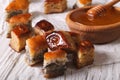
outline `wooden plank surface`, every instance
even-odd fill
[[[94,64],[78,70],[74,68],[68,68],[65,74],[65,75],[52,79],[49,80],[120,80],[120,39],[117,40],[109,44],[101,45],[95,45],[96,49],[95,54],[95,60]],[[24,60],[25,56],[25,51],[22,51],[21,54],[19,53],[14,52],[9,46],[9,39],[6,39],[6,32],[7,24],[5,21],[5,12],[4,10],[7,4],[8,5],[10,1],[11,0],[0,0],[0,22],[0,61],[0,80],[48,80],[43,77],[43,74],[41,70],[42,68],[42,66],[31,67],[26,64]],[[40,20],[41,19],[46,19],[55,25],[57,30],[69,30],[65,22],[65,17],[69,10],[71,10],[72,7],[75,2],[74,0],[68,0],[68,4],[69,8],[66,12],[62,13],[46,15],[42,13],[43,7],[43,0],[31,0],[30,6],[30,10],[29,10],[33,15],[33,22],[32,20],[33,26],[34,26],[36,22]],[[93,0],[95,4],[96,3],[104,3],[110,1],[108,0]],[[118,4],[117,4],[118,6],[120,5]]]

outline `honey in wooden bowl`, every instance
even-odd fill
[[[114,24],[115,23],[120,22],[120,11],[113,9],[108,11],[107,13],[102,16],[92,20],[89,19],[86,13],[87,12],[87,8],[86,10],[80,10],[82,11],[72,13],[70,17],[74,22],[78,22],[86,25],[93,26],[107,25]],[[75,16],[77,17],[74,17]]]
[[[105,12],[105,14],[99,15],[97,18],[93,19],[89,18],[88,14],[87,16],[87,11],[93,7],[91,6],[87,6],[89,7],[85,7],[77,9],[76,9],[69,13],[66,18],[66,21],[71,30],[80,34],[81,38],[84,40],[89,40],[93,42],[94,43],[105,43],[110,42],[120,37],[120,8],[114,7],[113,7]]]

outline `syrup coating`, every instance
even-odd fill
[[[38,22],[35,26],[37,28],[42,30],[46,32],[46,31],[53,30],[54,30],[54,26],[49,22],[45,20],[42,20]]]
[[[30,33],[29,27],[25,25],[19,25],[15,27],[12,32],[13,32],[19,37],[20,37],[26,34]]]
[[[62,31],[55,31],[51,33],[46,36],[46,38],[48,45],[51,50],[61,49],[65,49],[73,51],[76,50],[76,47],[74,42],[71,37],[71,36],[68,32]]]
[[[24,10],[28,8],[29,6],[29,1],[27,0],[13,0],[6,8],[5,10],[8,12],[14,10]]]

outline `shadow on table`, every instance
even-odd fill
[[[69,63],[68,66],[68,68],[64,76],[67,77],[72,78],[72,76],[75,78],[74,76],[83,75],[87,75],[87,74],[89,70],[89,68],[95,67],[93,66],[96,65],[100,65],[104,64],[110,60],[110,58],[106,53],[102,52],[97,52],[96,50],[95,55],[95,57],[94,64],[83,67],[84,68],[76,69],[76,68],[73,63]]]
[[[120,38],[118,38],[118,39],[112,42],[111,44],[117,45],[115,44],[120,44]]]
[[[95,56],[94,65],[100,65],[105,64],[110,61],[110,58],[107,54],[107,53],[100,51],[102,52],[95,52]]]

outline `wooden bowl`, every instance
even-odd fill
[[[103,25],[93,26],[87,25],[77,22],[76,22],[71,19],[71,15],[74,13],[76,13],[80,11],[85,9],[89,9],[93,7],[91,6],[87,6],[89,7],[85,7],[77,9],[74,10],[69,13],[68,14],[66,18],[66,21],[71,31],[75,32],[80,34],[82,40],[89,40],[93,43],[97,43],[98,44],[103,43],[107,43],[117,39],[120,37],[120,22],[114,23],[115,24]],[[115,8],[115,9],[120,11],[120,8],[116,7]]]

